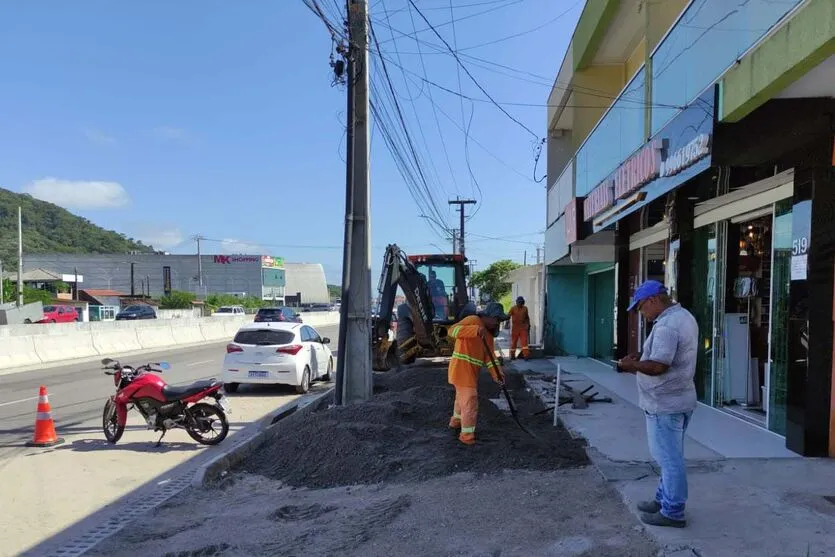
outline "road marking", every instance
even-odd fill
[[[215,361],[213,360],[205,360],[207,361],[193,362],[195,363],[186,364],[186,367],[195,367],[201,365],[212,363]]]
[[[35,397],[31,397],[23,399],[1,403],[0,402],[0,407],[1,407],[14,404],[36,400],[40,397],[36,396],[33,396]]]

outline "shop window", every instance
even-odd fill
[[[696,373],[694,379],[697,391],[698,401],[711,405],[712,399],[713,354],[714,348],[713,336],[714,324],[714,309],[716,286],[716,264],[717,260],[716,245],[716,224],[711,224],[695,230],[693,245],[694,249],[691,270],[693,277],[706,277],[705,282],[693,281],[693,303],[690,309],[698,324],[700,336],[700,343],[697,359]]]
[[[687,106],[703,91],[714,82],[740,57],[802,0],[694,0],[673,29],[652,56],[652,135],[656,133],[679,112],[678,106]]]
[[[578,152],[576,156],[576,182],[575,187],[577,196],[585,196],[601,182],[645,142],[644,124],[645,94],[645,71],[643,67],[635,76],[609,110],[603,117]]]
[[[778,434],[785,435],[786,421],[786,381],[789,359],[788,349],[789,345],[789,298],[792,232],[792,201],[788,199],[777,203],[775,207],[772,259],[770,358],[768,373],[768,397],[767,401],[768,421],[768,428]]]

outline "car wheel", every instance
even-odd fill
[[[53,324],[57,322],[55,319],[53,319],[49,321],[49,323],[53,323]]]
[[[330,382],[332,380],[333,376],[333,369],[334,365],[332,356],[329,360],[326,373],[323,375],[321,379],[326,382]]]
[[[308,393],[310,388],[311,374],[310,368],[306,365],[302,378],[301,383],[296,388],[296,392],[299,394],[304,394]]]
[[[229,393],[233,393],[237,392],[239,387],[239,383],[224,383],[223,387],[225,391]]]

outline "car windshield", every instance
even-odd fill
[[[263,309],[259,309],[258,314],[263,316],[264,315],[269,315],[273,316],[277,315],[281,313],[281,309],[279,308],[261,308]]]
[[[267,345],[282,345],[291,343],[295,336],[293,332],[289,331],[266,329],[251,329],[238,332],[234,339],[235,343],[240,344],[266,346]]]
[[[53,312],[57,310],[56,306],[44,306],[43,309],[44,312]]]
[[[233,308],[229,307],[222,307],[217,310],[217,313],[233,313]]]
[[[139,312],[143,311],[143,307],[141,306],[129,306],[124,310],[122,311],[129,312]]]

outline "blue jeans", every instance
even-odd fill
[[[685,507],[688,495],[688,489],[684,456],[684,437],[693,412],[654,414],[645,412],[646,418],[647,434],[650,453],[661,469],[661,475],[654,500],[661,504],[661,514],[673,520],[683,520]]]

